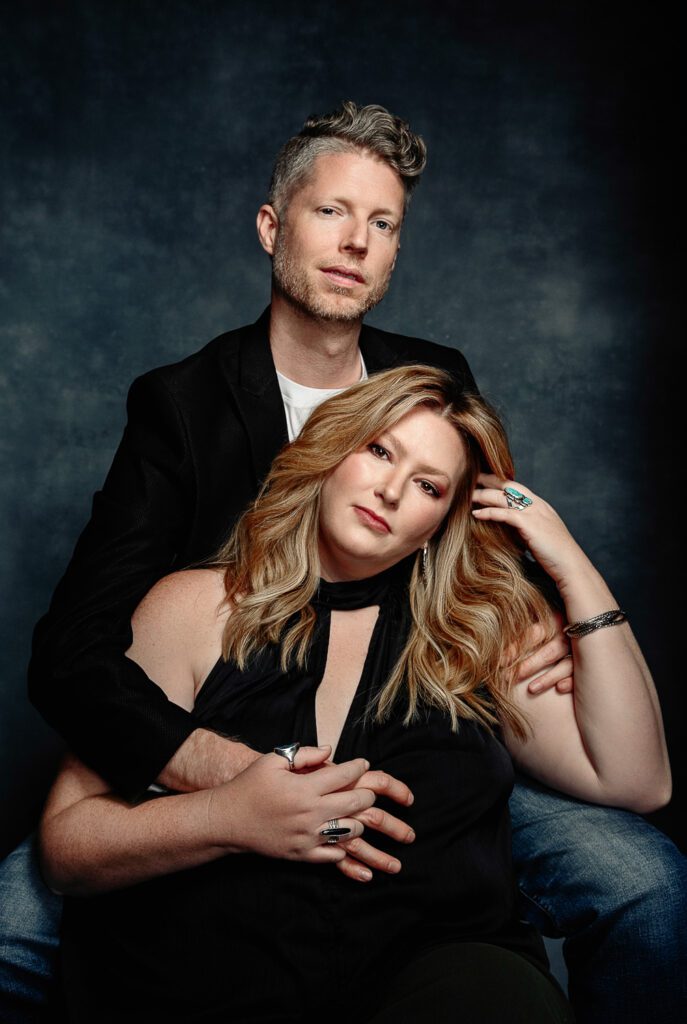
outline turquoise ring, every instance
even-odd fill
[[[517,510],[523,510],[532,505],[533,500],[514,488],[506,485],[503,490],[506,497],[507,504],[509,508],[513,508]]]

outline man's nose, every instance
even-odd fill
[[[366,254],[368,247],[368,225],[366,220],[355,218],[350,218],[346,223],[346,229],[343,236],[341,249],[348,252],[354,252],[359,255]]]

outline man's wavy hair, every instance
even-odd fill
[[[223,635],[223,655],[244,667],[249,657],[266,644],[281,644],[282,666],[305,663],[316,619],[312,603],[320,577],[318,542],[321,488],[326,478],[348,455],[368,445],[404,417],[418,408],[429,408],[453,425],[464,444],[468,463],[445,521],[429,543],[428,572],[423,576],[419,551],[409,581],[411,625],[404,651],[381,692],[373,714],[382,721],[398,698],[407,697],[406,723],[426,704],[449,713],[455,729],[460,718],[474,720],[491,727],[499,718],[524,738],[525,724],[509,697],[518,657],[504,667],[504,652],[522,652],[522,639],[533,622],[543,622],[553,635],[551,611],[540,591],[525,578],[522,566],[523,549],[515,531],[500,523],[480,521],[471,515],[471,497],[479,472],[488,471],[512,480],[513,464],[505,432],[495,412],[482,397],[461,390],[450,374],[428,366],[416,365],[384,371],[327,400],[312,413],[298,438],[279,453],[257,498],[240,519],[213,564],[225,569],[227,600],[232,609]]]
[[[306,121],[300,133],[287,141],[278,154],[273,171],[269,190],[268,201],[279,217],[283,216],[295,191],[303,187],[310,177],[316,158],[322,154],[354,152],[372,154],[388,164],[400,177],[405,190],[405,211],[426,163],[426,146],[421,137],[412,132],[406,122],[379,105],[360,106],[348,99],[337,110],[325,115],[311,115]]]

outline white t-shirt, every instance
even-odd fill
[[[315,408],[327,399],[346,390],[346,388],[324,389],[305,386],[291,380],[277,371],[277,376],[285,411],[287,424],[289,441],[293,441],[297,437],[310,414]],[[360,380],[365,380],[368,376],[362,355],[360,355],[361,371]]]

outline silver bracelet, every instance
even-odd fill
[[[625,612],[618,608],[601,613],[593,617],[570,624],[563,629],[564,634],[572,638],[581,638],[599,629],[610,626],[618,625],[627,620],[627,616]]]

